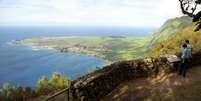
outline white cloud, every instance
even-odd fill
[[[0,24],[17,24],[48,25],[52,24],[61,25],[109,25],[130,26],[160,26],[166,19],[182,15],[180,12],[179,5],[177,0],[0,0]]]

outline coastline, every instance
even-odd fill
[[[15,41],[15,44],[25,45],[35,47],[47,49],[53,49],[63,53],[67,53],[68,52],[82,54],[88,55],[100,58],[108,62],[106,64],[110,64],[114,62],[125,60],[131,60],[139,58],[142,58],[146,52],[147,49],[146,44],[148,42],[148,38],[146,37],[130,37],[110,36],[106,37],[92,36],[63,36],[47,37],[43,36],[45,37],[40,37],[30,38],[18,40]]]
[[[48,46],[40,46],[33,43],[27,43],[23,42],[23,38],[22,40],[16,40],[11,43],[21,45],[32,47],[34,49],[40,50],[41,49],[55,50],[55,51],[63,53],[71,53],[80,54],[96,57],[102,59],[106,62],[105,63],[104,65],[108,65],[112,63],[113,63],[113,62],[105,58],[105,57],[95,53],[95,52],[87,50],[78,49],[78,47],[75,47],[76,49],[59,48]],[[58,37],[53,37],[55,38],[50,38],[53,39]],[[62,37],[65,38],[70,38],[68,37]],[[69,37],[73,37],[75,36],[71,36]],[[48,37],[47,39],[49,39]],[[80,51],[81,50],[83,51]]]

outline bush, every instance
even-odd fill
[[[36,89],[33,89],[29,87],[23,87],[19,86],[15,87],[7,83],[3,85],[2,89],[0,91],[0,101],[27,101],[29,99],[35,98],[40,96],[49,94],[51,92],[57,91],[68,87],[70,83],[70,81],[67,77],[60,75],[62,74],[57,73],[53,73],[52,77],[49,80],[47,77],[43,77],[37,81]]]
[[[38,80],[37,87],[37,93],[41,95],[42,94],[47,94],[52,91],[55,91],[66,88],[69,86],[70,81],[67,77],[60,75],[62,74],[57,73],[53,73],[52,77],[51,78],[51,79],[46,78],[48,77],[42,77],[42,78]]]

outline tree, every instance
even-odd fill
[[[38,80],[37,87],[37,93],[41,95],[45,95],[51,92],[63,89],[68,87],[70,83],[70,82],[69,78],[66,77],[59,73],[55,73],[57,72],[53,73],[51,78],[49,79],[46,77],[42,77],[42,78]]]
[[[48,94],[51,90],[50,84],[49,83],[49,79],[46,77],[42,77],[42,78],[38,80],[37,85],[37,93],[41,95],[44,94]]]
[[[180,4],[180,8],[181,8],[183,14],[187,15],[193,18],[193,22],[196,22],[196,27],[195,31],[199,31],[201,28],[201,12],[198,6],[200,6],[201,4],[201,0],[179,0]]]
[[[57,72],[53,73],[52,77],[49,81],[50,84],[53,88],[58,89],[63,89],[68,87],[69,86],[69,82],[70,82],[68,78],[59,73],[55,73]]]

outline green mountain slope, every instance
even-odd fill
[[[176,54],[176,53],[181,51],[181,47],[184,42],[188,39],[192,44],[194,48],[194,51],[200,50],[201,48],[201,33],[200,31],[194,32],[193,28],[194,29],[195,28],[194,25],[192,25],[190,26],[185,28],[181,30],[180,30],[173,35],[167,38],[167,39],[162,41],[158,44],[152,49],[151,54],[153,56],[158,56],[166,54]]]
[[[151,46],[158,45],[156,44],[160,43],[160,41],[165,40],[169,37],[173,35],[177,32],[183,29],[192,25],[193,24],[191,18],[186,16],[183,16],[183,17],[171,19],[167,20],[157,32],[152,35],[152,38],[150,43],[148,44]]]

